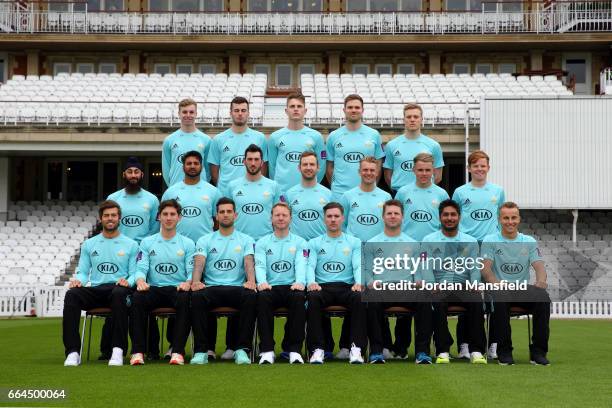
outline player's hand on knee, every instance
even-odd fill
[[[291,285],[290,289],[296,291],[303,291],[305,288],[303,284],[296,282]]]
[[[197,291],[201,290],[205,288],[205,284],[203,282],[199,281],[195,282],[192,282],[191,285],[191,290],[193,291]]]
[[[191,284],[188,282],[182,282],[177,286],[177,290],[180,291],[184,291],[186,292],[190,290],[191,288]]]
[[[128,282],[125,278],[120,278],[116,283],[116,285],[124,287],[129,287],[129,283]]]
[[[318,283],[314,282],[308,285],[308,291],[321,291],[321,287]]]
[[[143,279],[138,279],[137,284],[137,291],[147,291],[149,290],[149,286],[145,280]]]
[[[363,285],[360,284],[360,283],[356,283],[352,286],[351,290],[356,292],[360,292],[363,291]]]
[[[75,288],[82,287],[82,283],[77,279],[71,279],[69,283],[69,288]]]
[[[258,291],[271,290],[272,287],[266,282],[265,282],[258,285],[257,284],[257,289]]]

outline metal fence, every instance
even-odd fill
[[[74,10],[73,4],[64,12],[43,10],[15,8],[0,10],[0,33],[59,33],[82,34],[94,33],[125,34],[218,35],[303,35],[307,34],[338,35],[463,34],[538,33],[599,32],[612,31],[612,1],[601,2],[557,2],[547,8],[541,3],[535,3],[530,10],[516,11],[504,11],[503,7],[485,8],[476,12],[401,12],[381,13],[371,12],[331,13],[219,13],[187,12],[96,12]]]

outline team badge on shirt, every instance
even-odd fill
[[[202,198],[202,200],[208,202],[210,199],[208,195],[204,195],[200,198]]]
[[[180,249],[177,251],[177,256],[182,257],[184,255],[184,251]]]
[[[496,196],[492,196],[491,198],[491,202],[493,203],[497,203],[498,199]]]
[[[296,248],[294,247],[290,247],[289,249],[288,247],[288,252],[292,254],[295,254],[296,252]]]
[[[122,250],[121,250],[116,254],[121,257],[124,256],[125,256],[125,252]]]
[[[150,205],[148,203],[144,203],[142,206],[145,210],[149,210],[150,209]]]
[[[314,144],[314,142],[310,139],[305,142],[305,146],[310,149]]]
[[[203,149],[204,147],[204,145],[203,144],[199,144],[196,146],[200,149]]]
[[[433,199],[435,200],[432,200],[432,206],[437,207],[439,206],[439,201],[437,199]]]
[[[238,253],[242,251],[242,247],[239,245],[234,248],[234,252]]]
[[[373,146],[373,142],[369,140],[368,140],[363,144],[368,148],[369,148]]]
[[[322,196],[319,200],[319,202],[321,205],[325,205],[327,202],[328,201],[324,198]]]
[[[351,250],[350,248],[346,247],[345,246],[342,251],[345,256],[348,256],[350,254]]]
[[[521,250],[520,254],[522,255],[520,256],[527,256],[529,251],[528,250],[527,248],[523,247]]]
[[[378,208],[382,208],[384,204],[384,202],[379,202],[377,205]]]
[[[268,198],[270,195],[271,194],[267,191],[264,191],[263,194],[264,198]]]

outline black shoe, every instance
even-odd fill
[[[159,353],[150,353],[146,355],[146,360],[151,361],[157,361],[161,359]]]
[[[101,353],[98,358],[98,361],[105,361],[110,360],[111,354],[112,353],[102,352]]]
[[[530,360],[531,364],[538,365],[547,366],[551,364],[544,354],[540,354],[538,353],[536,354],[532,354]]]
[[[500,353],[498,350],[498,363],[501,365],[514,365],[514,361],[511,353]]]

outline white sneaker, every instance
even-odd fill
[[[69,353],[65,360],[64,365],[65,366],[76,366],[80,365],[80,356],[78,352],[72,352],[70,353]]]
[[[488,350],[488,357],[491,359],[498,359],[497,350],[497,343],[491,343]]]
[[[350,358],[350,353],[349,349],[345,348],[341,348],[337,354],[335,356],[336,359],[342,360],[346,360]]]
[[[460,349],[458,357],[460,359],[470,359],[469,343],[463,343],[460,345]]]
[[[315,349],[309,361],[310,364],[323,364],[324,362],[324,350],[320,349]]]
[[[227,349],[221,356],[221,360],[233,360],[234,358],[235,351],[231,349]]]
[[[275,356],[274,352],[272,351],[268,351],[270,352],[264,352],[260,354],[260,359],[259,363],[260,365],[265,364],[274,364]]]
[[[382,353],[385,360],[391,360],[395,358],[394,354],[388,349],[387,348],[383,348]]]
[[[292,364],[296,363],[303,364],[304,364],[303,358],[302,358],[301,354],[300,354],[296,352],[290,352],[289,357],[289,363]]]
[[[117,347],[113,347],[111,358],[109,360],[108,365],[111,366],[122,366],[124,357],[123,356],[123,351],[122,349]]]
[[[349,363],[352,364],[363,364],[364,362],[363,356],[361,354],[361,349],[353,344],[350,350]]]

